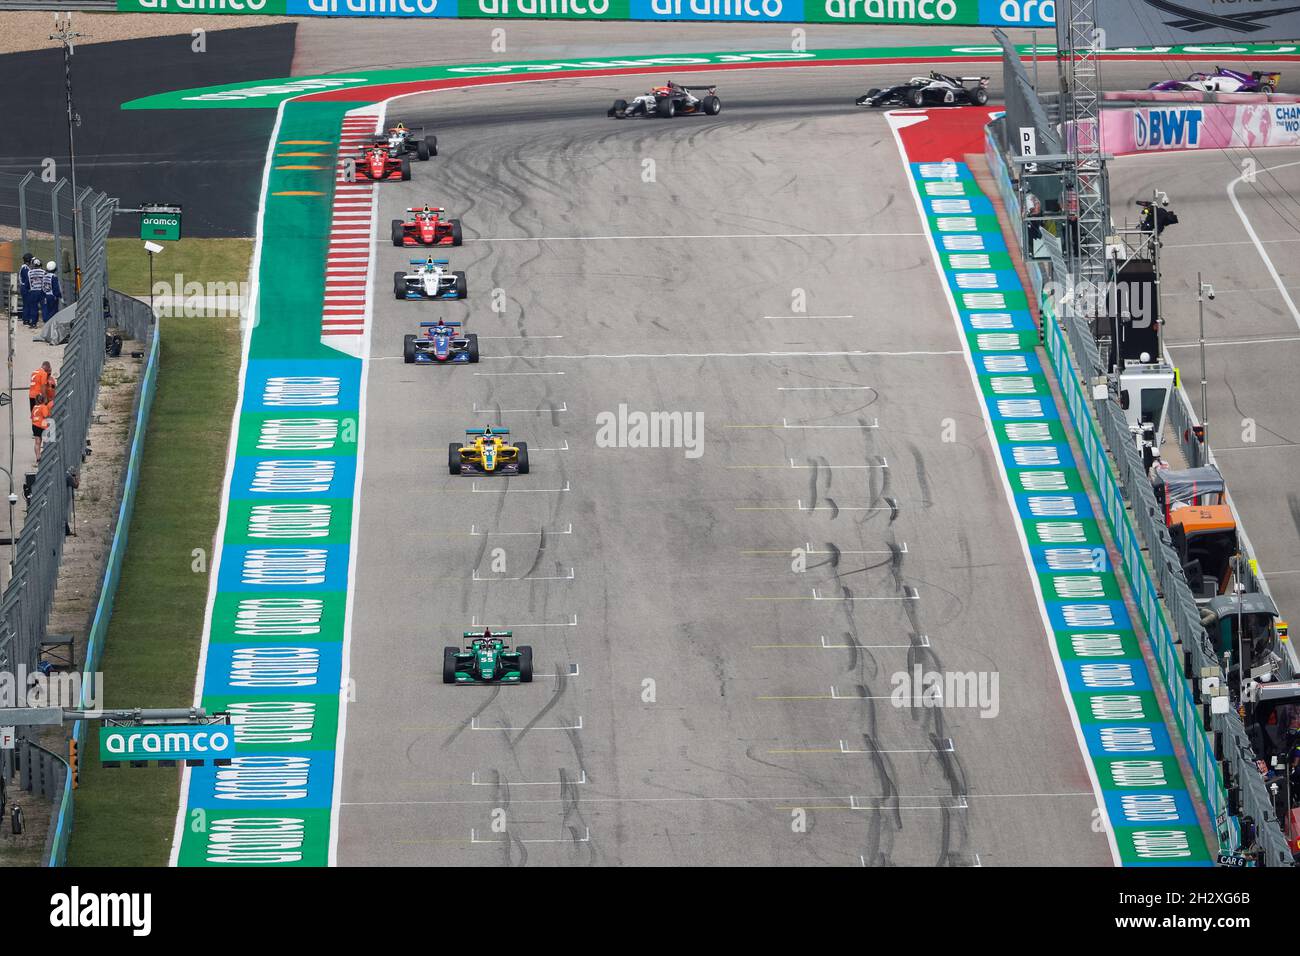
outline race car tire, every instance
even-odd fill
[[[518,448],[518,474],[524,475],[529,473],[529,464],[528,447],[526,442],[519,442],[516,447]]]
[[[416,141],[416,155],[418,160],[424,161],[429,159],[430,153],[427,142],[426,140]]]
[[[905,98],[911,107],[921,107],[924,103],[924,94],[922,90],[918,88],[911,88],[906,91]]]
[[[986,89],[982,88],[977,88],[972,92],[971,97],[972,102],[977,106],[983,106],[987,104],[988,100],[988,93]]]
[[[708,115],[715,116],[719,114],[721,110],[721,106],[720,99],[715,95],[709,95],[704,98],[701,105],[704,113]]]
[[[397,247],[402,247],[404,243],[405,232],[403,220],[397,219],[391,220],[391,234],[393,245]]]
[[[456,278],[455,287],[456,298],[461,299],[467,298],[467,284],[466,273],[462,271],[456,271],[454,274]]]
[[[480,358],[478,338],[477,334],[471,333],[467,335],[467,348],[468,362],[472,364],[479,362]]]
[[[394,272],[394,295],[397,300],[405,300],[405,273],[400,271]]]
[[[1266,95],[1275,92],[1274,87],[1270,84],[1259,84],[1258,92]]]
[[[520,683],[531,683],[533,679],[533,650],[531,646],[527,645],[518,646],[519,660]]]
[[[428,150],[430,156],[438,156],[437,138],[434,134],[425,138]]]
[[[616,118],[623,116],[626,112],[628,105],[626,99],[616,99],[612,107],[607,112],[607,116]]]
[[[412,334],[404,335],[403,346],[403,355],[404,363],[411,364],[415,362],[415,346],[416,336]]]
[[[409,181],[411,178],[411,167],[409,158],[404,157],[401,161],[400,168],[401,172],[400,177],[402,181]]]
[[[450,221],[450,226],[453,246],[458,246],[462,245],[463,240],[461,222],[458,218]]]
[[[676,106],[675,102],[669,95],[657,101],[656,106],[656,114],[662,118],[672,118],[676,112]]]
[[[449,460],[448,458],[449,472],[452,475],[461,475],[460,445],[454,442],[448,444],[448,448]]]
[[[458,647],[444,647],[443,666],[443,682],[449,684],[455,684],[456,666],[456,659],[459,651]]]

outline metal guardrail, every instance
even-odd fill
[[[88,625],[85,658],[82,668],[84,687],[89,687],[97,671],[113,609],[116,591],[127,546],[128,535],[143,454],[144,434],[157,384],[160,343],[153,314],[145,303],[110,289],[109,297],[111,318],[124,330],[131,330],[131,338],[146,344],[146,358],[135,400],[128,440],[128,453],[112,540],[105,565],[97,602]],[[46,866],[64,866],[73,827],[75,803],[69,777],[65,775],[55,814],[51,821],[44,860]],[[88,727],[85,721],[75,721],[70,736],[82,747],[86,746]]]
[[[1221,849],[1253,851],[1266,866],[1292,866],[1294,861],[1277,817],[1274,802],[1258,772],[1242,719],[1236,712],[1211,716],[1208,698],[1203,699],[1198,681],[1206,674],[1224,675],[1163,522],[1150,482],[1120,406],[1112,396],[1092,400],[1090,383],[1106,371],[1089,323],[1065,305],[1054,302],[1046,290],[1071,288],[1066,262],[1058,256],[1045,261],[1025,262],[1042,309],[1045,346],[1056,370],[1075,431],[1122,560],[1125,575],[1145,625],[1178,730],[1202,796],[1218,830]],[[995,129],[1004,119],[991,123],[986,135],[986,152],[1005,206],[1013,217],[1021,216],[1005,157],[1005,131]],[[1190,407],[1178,411],[1173,420],[1189,462],[1198,462],[1199,451],[1185,446],[1181,430],[1195,421]],[[1242,846],[1241,818],[1254,820],[1253,846]],[[1240,796],[1236,814],[1229,814],[1228,781]]]
[[[66,858],[66,840],[60,841],[58,835],[57,819],[64,815],[64,803],[69,820],[71,813],[71,789],[68,785],[70,768],[65,759],[32,740],[23,739],[16,742],[16,751],[20,774],[20,786],[29,793],[52,803],[51,824],[47,830],[42,859],[47,862],[56,857],[59,861],[56,865],[62,865]]]
[[[155,318],[148,305],[133,297],[110,289],[108,295],[109,326],[120,329],[126,337],[146,346],[151,339],[155,325]]]

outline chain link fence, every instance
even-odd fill
[[[75,496],[99,390],[111,329],[146,346],[156,347],[153,316],[147,305],[108,289],[107,244],[116,200],[89,188],[81,190],[75,213],[70,184],[65,181],[46,183],[30,172],[22,177],[0,174],[0,206],[10,207],[20,228],[11,267],[17,270],[19,255],[32,254],[42,261],[55,260],[60,282],[65,317],[71,315],[58,378],[58,390],[40,462],[18,490],[10,454],[10,502],[19,491],[29,499],[20,532],[10,540],[11,564],[7,585],[0,594],[0,673],[11,675],[15,686],[24,694],[32,676],[40,673],[44,652],[64,641],[47,634],[65,541],[75,519]],[[40,744],[36,728],[19,726],[17,746],[13,751],[0,751],[0,776],[17,780],[30,794],[53,801],[45,860],[56,865],[64,862],[72,809],[69,766],[62,755]],[[81,686],[83,697],[91,692],[87,683],[97,663],[101,642],[90,641],[86,647]],[[13,275],[5,273],[4,303],[12,303]],[[76,670],[73,653],[61,647],[66,665]],[[26,381],[16,383],[11,393],[20,400]],[[11,333],[16,319],[12,309],[8,317]],[[12,334],[8,361],[13,366]]]

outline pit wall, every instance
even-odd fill
[[[1211,740],[1184,674],[1182,652],[1143,555],[1142,546],[1128,512],[1125,498],[1092,408],[1092,401],[1084,390],[1069,347],[1050,300],[1042,294],[1040,272],[1032,267],[1028,270],[1040,304],[1044,346],[1058,379],[1075,438],[1080,446],[1108,527],[1122,559],[1120,569],[1138,608],[1180,740],[1196,782],[1196,788],[1219,835],[1221,852],[1236,846],[1237,826],[1227,813],[1227,794]],[[1016,192],[992,127],[986,130],[985,154],[1002,200],[1013,221],[1019,221],[1019,207]]]

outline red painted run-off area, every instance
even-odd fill
[[[925,121],[911,124],[898,130],[909,162],[941,162],[947,159],[962,163],[965,154],[984,153],[984,130],[991,116],[1001,111],[988,107],[951,107],[920,110],[894,110],[894,115],[914,115],[927,117]]]
[[[577,78],[657,74],[665,72],[665,67],[648,65],[637,67],[501,74],[430,80],[420,80],[328,90],[295,98],[294,102],[380,102],[396,97],[441,90],[476,86]],[[807,68],[836,68],[899,64],[1001,63],[1002,55],[972,54],[967,56],[862,58],[839,60],[759,61],[755,62],[685,65],[673,71],[680,74],[721,72],[735,70]],[[1210,55],[1181,53],[1141,54],[1112,54],[1105,58],[1106,62],[1132,61],[1205,60]],[[1300,59],[1296,54],[1277,54],[1268,56],[1269,61],[1290,61]]]

